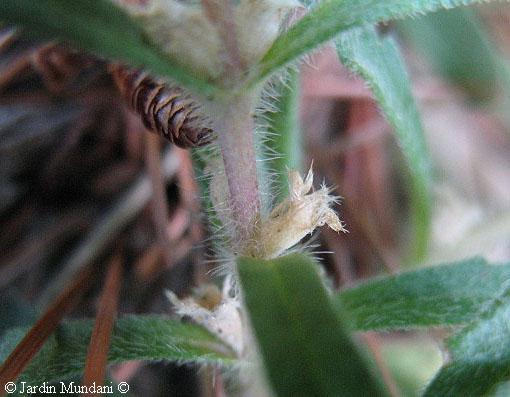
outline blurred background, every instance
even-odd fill
[[[146,131],[139,119],[128,110],[111,79],[106,62],[57,44],[24,39],[23,33],[4,26],[0,34],[0,300],[0,333],[14,326],[30,325],[70,283],[78,270],[93,266],[93,279],[73,294],[82,295],[69,317],[95,317],[106,269],[120,256],[124,270],[118,313],[171,313],[171,306],[163,294],[167,288],[184,297],[200,284],[216,280],[207,220],[200,212],[200,189],[195,178],[191,154]],[[317,254],[337,289],[352,285],[368,278],[481,254],[494,262],[510,261],[510,5],[485,5],[474,8],[447,11],[402,23],[381,26],[381,33],[392,35],[400,43],[413,84],[413,90],[425,128],[435,176],[431,239],[427,257],[418,263],[405,261],[409,234],[409,208],[405,164],[392,133],[363,82],[341,67],[333,50],[326,48],[313,55],[301,68],[300,113],[304,168],[313,160],[317,184],[324,180],[344,199],[338,209],[350,233],[341,236],[324,227],[314,238]],[[439,342],[445,331],[361,335],[397,396],[415,396],[443,361]],[[223,396],[224,389],[220,374],[192,367],[131,362],[111,367],[110,378],[130,382],[132,395],[163,396]]]

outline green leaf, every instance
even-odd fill
[[[443,8],[452,8],[457,6],[478,3],[482,0],[324,0],[316,7],[275,41],[258,66],[254,71],[252,78],[253,82],[259,81],[294,59],[336,36],[340,32],[361,25],[370,24],[413,16],[439,10]]]
[[[495,294],[510,277],[510,264],[500,265],[490,265],[480,258],[472,258],[452,264],[436,266],[367,282],[358,286],[339,293],[336,297],[337,306],[349,313],[353,328],[359,330],[372,330],[403,329],[419,327],[467,324],[477,317],[480,310],[493,300]]]
[[[431,215],[430,188],[432,177],[431,167],[421,122],[411,91],[405,67],[395,42],[387,37],[380,39],[373,27],[364,27],[350,30],[340,35],[336,42],[338,54],[342,62],[354,72],[362,76],[372,90],[388,121],[393,128],[400,146],[406,159],[411,179],[410,188],[410,201],[411,221],[414,229],[411,253],[413,261],[423,259],[427,251]]]
[[[498,89],[500,61],[489,39],[480,24],[475,13],[468,9],[457,9],[440,12],[410,21],[402,21],[399,25],[400,29],[413,44],[426,55],[427,59],[431,61],[439,72],[448,79],[461,86],[477,99],[487,99],[494,96]]]
[[[267,145],[270,151],[269,156],[270,160],[269,165],[270,170],[276,174],[276,179],[274,183],[275,196],[281,200],[288,196],[289,191],[288,178],[288,169],[292,169],[302,171],[301,167],[302,158],[301,135],[299,119],[299,73],[293,69],[285,81],[279,82],[276,88],[277,95],[274,101],[275,111],[267,111],[267,118],[269,126],[269,131],[271,135],[268,140]]]
[[[363,356],[344,329],[342,320],[333,310],[331,302],[311,260],[305,256],[296,254],[268,261],[251,258],[242,258],[238,261],[240,277],[246,304],[270,382],[278,396],[362,396],[384,396],[383,388],[368,368]]]
[[[132,360],[167,360],[182,363],[189,363],[196,362],[208,364],[218,364],[229,366],[235,363],[234,352],[206,330],[196,325],[183,323],[163,317],[153,316],[128,316],[116,321],[113,331],[108,359],[109,364]],[[25,381],[30,384],[41,384],[45,381],[49,383],[81,375],[84,365],[93,324],[93,320],[80,320],[63,323],[54,335],[50,338],[23,373],[18,381]],[[15,328],[4,334],[0,348],[0,361],[3,362],[28,330],[27,328]]]
[[[448,340],[448,345],[450,353],[450,362],[444,365],[424,393],[424,397],[447,396],[451,397],[460,396],[481,396],[493,391],[502,382],[510,379],[510,289],[507,282],[505,291],[485,310],[481,314],[479,319]]]
[[[21,26],[38,37],[56,38],[67,41],[78,47],[111,59],[124,61],[133,66],[139,66],[143,65],[156,74],[170,77],[180,84],[196,90],[206,95],[212,95],[215,91],[215,87],[202,76],[192,74],[189,68],[184,68],[178,61],[163,54],[145,35],[140,26],[131,19],[125,12],[108,0],[2,0],[0,4],[0,21]]]

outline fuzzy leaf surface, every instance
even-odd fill
[[[289,193],[288,170],[291,169],[302,172],[302,158],[301,135],[299,119],[299,75],[297,71],[291,70],[285,82],[280,82],[275,89],[277,90],[277,96],[274,102],[275,109],[267,112],[268,125],[271,135],[266,144],[272,157],[269,163],[270,171],[276,174],[274,188],[276,195],[280,201],[287,197]]]
[[[431,215],[430,190],[432,179],[431,165],[426,144],[422,124],[411,91],[410,84],[405,67],[396,44],[390,37],[380,38],[373,27],[367,26],[350,30],[340,35],[336,41],[338,55],[345,66],[363,78],[367,83],[392,127],[408,165],[411,182],[410,187],[410,201],[411,221],[414,228],[414,239],[412,243],[411,254],[414,260],[422,259],[425,255],[427,250]]]
[[[312,262],[307,256],[295,254],[268,261],[251,258],[240,258],[238,262],[240,278],[249,315],[257,339],[268,376],[277,396],[331,396],[335,395],[362,396],[379,396],[386,395],[381,385],[368,366],[362,354],[349,336],[344,327],[342,318],[333,310],[332,304]]]
[[[447,396],[457,397],[466,396],[481,396],[491,392],[502,382],[510,380],[510,289],[507,282],[505,291],[489,305],[481,314],[479,318],[460,332],[449,339],[448,343],[451,359],[449,363],[445,364],[425,391],[424,397]]]
[[[109,364],[132,360],[164,360],[185,363],[199,362],[229,366],[235,363],[235,357],[231,349],[203,328],[192,324],[184,324],[179,321],[157,316],[127,316],[116,321],[112,334],[108,360]],[[77,320],[63,323],[56,332],[47,342],[19,378],[18,382],[25,381],[29,384],[41,384],[45,381],[49,383],[81,375],[84,368],[88,345],[93,326],[93,320]],[[4,334],[0,346],[0,361],[4,361],[26,332],[28,328],[14,328]]]
[[[339,33],[353,27],[409,17],[464,5],[480,3],[480,0],[323,0],[309,13],[277,39],[261,61],[253,74],[253,81],[259,81],[294,59],[315,48],[321,44],[331,39]]]
[[[169,77],[181,84],[204,94],[212,94],[216,88],[201,76],[195,75],[187,68],[182,67],[176,59],[171,59],[160,51],[146,36],[139,25],[132,20],[124,11],[107,0],[1,0],[0,5],[0,22],[21,26],[38,38],[43,37],[67,41],[80,48],[110,59],[123,61],[133,66],[145,66],[155,74]]]
[[[495,295],[510,278],[510,264],[498,265],[490,265],[482,258],[474,258],[455,263],[436,266],[367,282],[337,294],[335,299],[338,307],[349,313],[353,328],[357,330],[377,330],[404,329],[420,327],[466,324],[476,319],[481,309],[493,300]]]

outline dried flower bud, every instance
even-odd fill
[[[346,231],[338,217],[330,206],[337,201],[337,197],[330,195],[330,189],[323,185],[319,190],[311,192],[313,181],[313,172],[311,167],[304,181],[297,171],[289,171],[289,182],[290,192],[289,196],[273,209],[267,218],[260,220],[252,243],[246,254],[256,257],[265,258],[275,258],[299,242],[302,238],[311,233],[317,228],[325,224],[337,232]]]
[[[179,299],[172,291],[167,291],[167,296],[175,308],[176,313],[181,317],[188,316],[195,322],[204,327],[234,349],[238,356],[242,355],[244,348],[244,332],[242,320],[240,312],[240,304],[238,299],[230,296],[231,281],[230,277],[226,277],[224,284],[221,299],[217,305],[210,309],[203,306],[203,297],[191,298]]]

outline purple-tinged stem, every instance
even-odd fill
[[[224,164],[225,172],[229,188],[229,205],[234,226],[234,230],[231,231],[236,250],[242,250],[243,246],[251,236],[255,221],[260,209],[260,202],[257,177],[257,170],[254,140],[254,125],[252,115],[252,92],[248,95],[235,97],[222,104],[222,109],[217,115],[217,123],[218,139]]]

